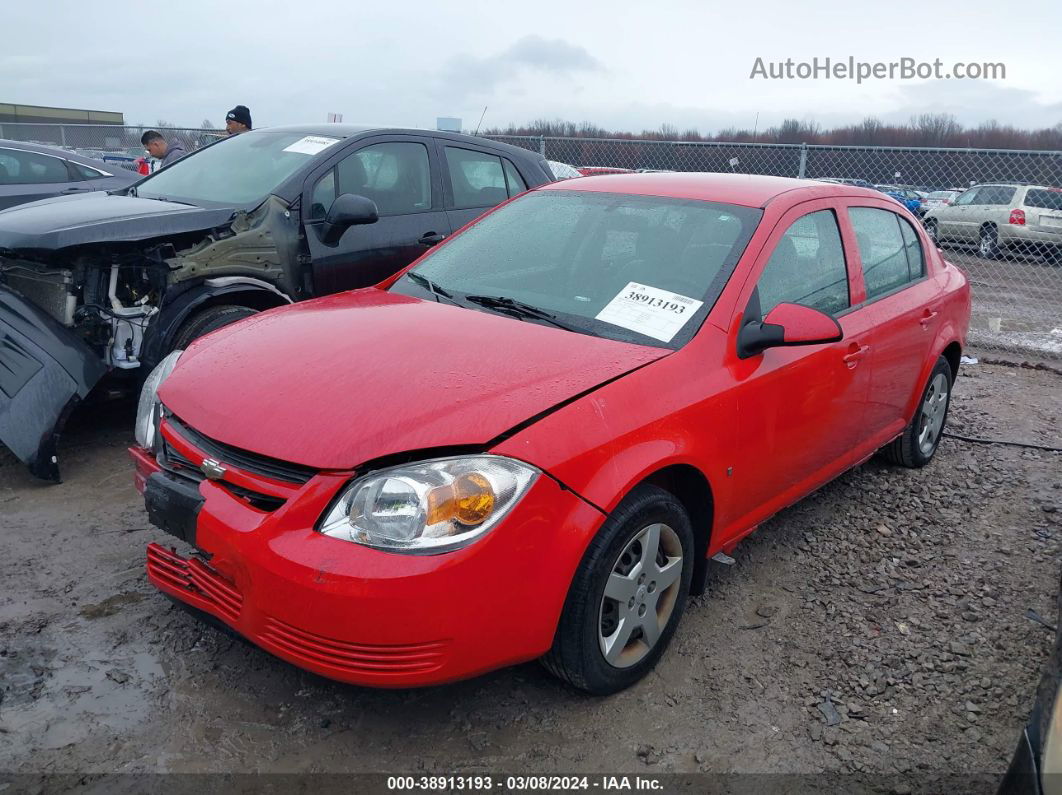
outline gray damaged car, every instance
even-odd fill
[[[333,124],[275,128],[245,133],[209,145],[127,188],[113,192],[51,198],[0,212],[0,439],[38,478],[59,481],[58,438],[66,418],[107,374],[136,386],[165,355],[220,327],[265,310],[299,300],[379,283],[494,205],[554,177],[540,154],[473,136],[422,130],[367,128]]]

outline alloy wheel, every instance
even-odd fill
[[[949,379],[945,373],[937,373],[931,381],[920,411],[918,434],[917,439],[920,452],[925,456],[930,456],[938,443],[943,427],[948,404],[949,390]]]
[[[605,660],[614,667],[626,668],[638,663],[653,649],[667,625],[674,610],[681,584],[683,561],[683,549],[678,535],[668,524],[656,523],[645,527],[627,543],[612,567],[601,602],[598,625],[599,645]]]
[[[980,255],[985,258],[990,258],[994,255],[996,248],[996,237],[994,233],[990,231],[986,231],[981,234],[979,248]]]

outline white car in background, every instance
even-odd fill
[[[939,190],[928,193],[926,199],[924,206],[927,212],[930,210],[948,206],[954,203],[955,199],[963,192],[959,190]]]
[[[948,243],[976,245],[980,256],[992,260],[1008,250],[1043,255],[1055,260],[1062,256],[1062,188],[1010,183],[975,185],[958,196],[952,204],[935,208],[927,212],[924,222],[927,233],[937,244]]]
[[[557,181],[583,176],[575,167],[563,162],[548,160],[547,163]]]

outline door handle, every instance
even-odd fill
[[[870,351],[870,346],[866,345],[862,346],[854,343],[850,346],[848,353],[842,358],[849,369],[854,369],[857,365]]]
[[[418,239],[419,244],[427,246],[433,246],[443,241],[446,237],[446,235],[433,232],[427,232]]]
[[[929,325],[934,318],[939,314],[936,308],[927,308],[920,319],[919,322],[924,329],[928,329]]]
[[[61,194],[66,195],[83,192],[87,192],[91,189],[79,187],[72,187],[61,191]]]

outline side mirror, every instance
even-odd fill
[[[810,345],[837,342],[843,338],[843,331],[835,318],[821,311],[793,303],[782,303],[773,308],[762,321],[750,320],[743,325],[738,336],[738,356],[743,359],[752,357],[771,347]]]
[[[322,242],[327,245],[335,245],[349,226],[375,223],[378,219],[378,210],[375,202],[364,196],[346,193],[337,197],[333,202],[320,228],[320,237]]]

